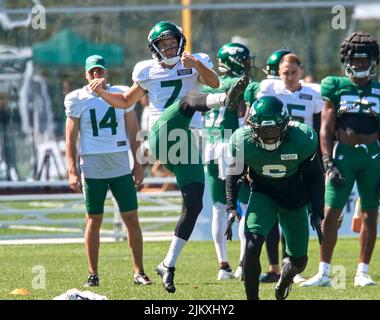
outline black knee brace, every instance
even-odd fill
[[[176,226],[175,231],[175,236],[182,239],[187,241],[190,237],[195,225],[197,219],[203,207],[203,203],[204,183],[193,182],[181,188],[181,191],[183,199],[183,212]]]
[[[260,257],[263,244],[265,240],[264,236],[247,232],[245,233],[246,239],[246,245],[244,257],[243,262],[243,275],[246,294],[248,300],[258,300],[259,286],[259,278],[261,271]]]
[[[190,91],[187,95],[180,99],[179,103],[180,109],[182,114],[187,117],[190,118],[193,116],[196,111],[205,112],[209,111],[210,110],[206,105],[206,100],[207,94],[196,92],[198,91]]]

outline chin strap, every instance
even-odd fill
[[[174,65],[178,63],[180,59],[180,56],[177,56],[169,58],[164,58],[161,62],[167,65],[173,66]]]

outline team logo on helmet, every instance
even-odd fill
[[[261,148],[270,151],[276,150],[282,142],[288,129],[290,118],[286,105],[279,99],[273,96],[263,96],[256,101],[252,106],[250,111],[250,115],[247,121],[251,128],[253,141]]]
[[[243,75],[249,75],[250,69],[254,68],[254,60],[255,56],[245,45],[238,43],[227,43],[219,49],[217,56],[219,64],[218,67],[219,72],[223,74],[230,74],[234,76],[239,77]]]
[[[184,50],[186,44],[186,40],[180,27],[173,23],[168,21],[161,21],[154,26],[150,32],[148,36],[149,48],[152,54],[152,56],[156,61],[164,63],[168,65],[173,65],[177,63],[180,59],[180,57]],[[158,42],[164,39],[168,39],[169,38],[176,38],[178,43],[177,51],[175,56],[171,57],[167,57],[164,51],[158,48]]]

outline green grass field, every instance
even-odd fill
[[[192,241],[186,246],[176,266],[175,282],[177,289],[176,294],[169,294],[162,288],[161,280],[154,270],[167,251],[170,242],[145,242],[144,247],[144,260],[146,272],[154,283],[150,286],[137,286],[133,284],[133,273],[129,249],[127,242],[111,243],[102,243],[100,253],[99,271],[101,283],[99,287],[91,290],[110,299],[155,300],[182,300],[186,299],[195,300],[236,300],[245,299],[243,282],[236,280],[221,282],[216,280],[217,268],[214,246],[212,241]],[[81,290],[88,290],[81,287],[87,276],[84,244],[61,244],[59,245],[8,245],[0,246],[1,273],[0,282],[0,299],[50,299],[65,292],[69,289],[74,288]],[[380,287],[353,288],[353,279],[357,264],[359,244],[358,239],[341,238],[338,242],[334,257],[334,263],[345,267],[346,277],[340,274],[340,280],[345,279],[345,289],[323,288],[300,288],[295,285],[288,299],[293,300],[334,300],[351,299],[380,300]],[[316,240],[311,240],[310,245],[308,266],[304,273],[304,277],[310,277],[317,271],[318,259],[318,246]],[[376,282],[380,283],[380,273],[379,248],[376,248],[370,268],[370,272]],[[38,265],[45,269],[46,289],[33,289],[32,283],[41,283],[36,280],[39,275],[32,272],[32,268]],[[236,267],[238,260],[238,241],[228,242],[229,255],[232,267]],[[261,285],[260,293],[261,299],[274,300],[274,284]],[[22,296],[14,296],[9,293],[17,288],[24,288],[30,291],[30,295]],[[265,250],[263,250],[262,261],[263,271],[267,270],[267,262]]]

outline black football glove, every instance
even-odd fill
[[[232,241],[232,227],[234,222],[239,222],[241,218],[240,214],[235,210],[232,209],[228,211],[228,215],[227,228],[225,234],[228,240]]]
[[[327,178],[330,180],[331,184],[335,187],[341,187],[345,184],[345,180],[338,169],[329,155],[324,155],[322,159],[323,159],[323,163],[324,169],[326,173]]]
[[[321,227],[322,215],[318,213],[315,213],[311,212],[310,215],[310,222],[312,229],[316,231],[318,236],[319,244],[322,244],[323,238]]]

